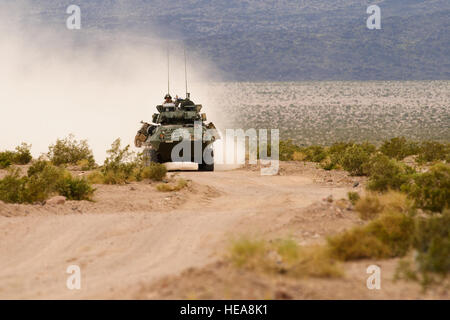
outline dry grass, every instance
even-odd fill
[[[142,178],[146,179],[150,179],[154,181],[162,181],[164,177],[165,177],[167,172],[167,168],[162,164],[156,163],[151,163],[151,165],[147,167],[145,167],[142,171]]]
[[[288,276],[297,278],[306,277],[341,277],[343,274],[336,261],[332,258],[328,249],[322,246],[302,247],[292,240],[281,240],[271,243],[261,240],[242,239],[233,241],[229,253],[229,258],[236,267],[273,274],[282,274]]]
[[[387,211],[393,211],[403,213],[408,213],[412,208],[412,202],[408,199],[406,194],[396,191],[390,191],[384,194],[378,195],[373,193],[369,193],[360,199],[356,202],[355,209],[358,213],[361,219],[366,220],[371,220],[379,216],[382,212]]]
[[[391,210],[384,212],[376,219],[362,227],[357,227],[332,237],[328,238],[328,245],[333,256],[340,260],[347,261],[368,258],[382,258],[399,257],[404,256],[411,247],[414,233],[414,220],[409,215]]]
[[[105,182],[105,180],[103,174],[99,171],[92,171],[87,177],[88,181],[92,184],[104,184]]]
[[[164,183],[158,184],[156,187],[157,190],[161,192],[168,192],[179,191],[187,187],[189,182],[183,179],[179,179],[176,184]]]
[[[358,213],[361,219],[366,220],[372,219],[379,215],[383,209],[383,207],[378,196],[374,194],[367,194],[367,195],[361,198],[357,201],[355,205],[355,209]]]
[[[308,156],[304,153],[303,152],[295,151],[293,154],[292,159],[295,161],[304,161],[306,158]]]

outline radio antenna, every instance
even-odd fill
[[[168,75],[167,73],[168,87],[168,92],[166,93],[170,94],[170,66],[169,49],[169,45],[168,43],[167,50],[167,69]]]
[[[186,94],[186,98],[189,99],[190,97],[189,98],[188,88],[187,71],[187,63],[186,52],[186,48],[184,45],[184,51],[185,73],[185,84]]]

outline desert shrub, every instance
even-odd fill
[[[450,145],[446,145],[438,142],[430,141],[424,141],[420,146],[418,156],[416,160],[420,163],[430,162],[447,159],[450,152]]]
[[[363,165],[369,161],[371,154],[366,148],[360,145],[354,144],[346,149],[339,160],[342,167],[352,175],[356,175],[358,176],[364,174]]]
[[[354,145],[354,143],[350,142],[339,142],[332,144],[328,149],[328,153],[331,154],[342,155],[347,149],[348,148]]]
[[[450,207],[450,165],[448,164],[439,163],[431,167],[429,171],[415,176],[412,184],[404,187],[403,189],[408,192],[409,196],[414,199],[416,207],[432,211],[440,212],[444,209]]]
[[[252,269],[261,266],[265,265],[267,246],[267,242],[260,240],[253,240],[244,238],[244,239],[236,240],[232,242],[230,249],[230,261],[238,267],[244,267]]]
[[[390,159],[386,156],[382,154],[377,154],[368,161],[363,167],[364,172],[369,175],[369,181],[367,186],[369,190],[380,191],[386,191],[389,189],[396,190],[400,190],[401,186],[411,180],[414,173],[414,169],[394,159]]]
[[[88,178],[91,183],[120,184],[124,184],[133,181],[140,181],[143,179],[150,179],[156,181],[161,181],[166,175],[167,170],[164,165],[156,163],[151,163],[150,166],[145,166],[143,154],[136,154],[130,151],[130,146],[128,145],[122,148],[120,139],[116,139],[113,143],[111,147],[107,152],[108,156],[105,160],[104,164],[99,172],[96,172],[89,175]]]
[[[379,215],[382,211],[383,207],[380,200],[378,196],[374,194],[367,194],[356,202],[355,206],[355,210],[358,212],[361,219],[366,220],[372,219]]]
[[[274,270],[279,273],[283,273],[298,278],[307,276],[321,278],[328,278],[339,277],[343,274],[336,261],[336,260],[331,257],[329,251],[326,247],[320,246],[303,247],[299,246],[292,240],[290,245],[286,239],[282,245],[276,245],[275,249],[277,253],[281,258],[281,262],[280,264],[272,262]]]
[[[65,196],[69,199],[78,200],[89,199],[94,191],[86,181],[82,179],[73,178],[69,172],[62,168],[54,166],[48,162],[44,161],[37,161],[31,165],[26,176],[20,176],[20,170],[16,169],[11,170],[6,177],[0,180],[0,200],[10,203],[32,203],[43,202],[51,196],[57,194]]]
[[[372,221],[366,226],[367,232],[376,236],[381,241],[388,246],[390,252],[390,256],[395,257],[400,257],[405,255],[410,248],[414,231],[414,221],[412,217],[406,214],[396,212],[392,210],[382,214],[379,218]]]
[[[6,151],[0,152],[0,169],[3,169],[8,167],[13,164],[15,164],[22,165],[27,164],[32,160],[32,156],[30,151],[32,146],[25,143],[20,144],[22,145],[16,147],[14,151]]]
[[[46,167],[51,166],[51,163],[47,161],[39,159],[31,164],[32,165],[28,168],[27,173],[28,177],[30,177],[37,174],[42,172]]]
[[[67,176],[58,181],[56,188],[59,194],[65,197],[70,200],[90,200],[95,190],[92,187],[86,179],[82,178],[75,178],[71,176]]]
[[[0,169],[3,169],[9,167],[14,161],[14,152],[10,151],[2,151],[4,152],[0,152]]]
[[[373,235],[368,233],[365,229],[359,227],[337,235],[328,239],[328,245],[333,256],[340,260],[345,261],[369,258],[381,258],[388,257],[390,254],[389,248]]]
[[[325,159],[320,162],[320,167],[323,169],[328,171],[329,170],[337,169],[339,167],[338,165],[338,161],[332,159],[332,157],[328,156]]]
[[[384,211],[394,211],[402,213],[414,215],[415,211],[413,209],[413,204],[411,200],[407,196],[405,193],[397,191],[392,191],[392,190],[388,192],[380,195],[379,198]]]
[[[402,256],[406,254],[411,245],[414,228],[414,222],[412,218],[405,214],[392,211],[384,213],[365,226],[355,228],[333,237],[328,238],[328,245],[333,256],[343,261],[369,258],[384,258]]]
[[[306,158],[306,154],[302,152],[298,151],[296,151],[293,153],[292,160],[297,161],[304,161]]]
[[[393,211],[408,214],[413,213],[412,202],[408,199],[406,194],[401,192],[395,191],[390,191],[381,195],[369,193],[356,202],[355,209],[358,212],[361,219],[368,220],[376,218],[380,214],[384,211]]]
[[[88,174],[87,179],[91,184],[104,184],[104,175],[99,171],[95,170]]]
[[[89,168],[93,168],[95,166],[95,162],[93,154],[91,149],[90,149],[86,140],[77,141],[73,135],[69,135],[69,136],[63,139],[58,139],[54,145],[49,146],[48,156],[52,163],[58,166],[64,164],[69,164],[76,165],[79,161],[83,160],[87,160]]]
[[[324,147],[318,145],[314,145],[301,149],[303,150],[300,151],[306,155],[305,160],[306,161],[316,162],[320,162],[324,160],[327,156],[327,154]]]
[[[162,181],[163,179],[166,175],[167,171],[166,167],[162,164],[156,163],[151,163],[150,166],[143,168],[142,174],[142,178],[146,179],[150,179],[154,181]]]
[[[23,203],[23,198],[24,191],[26,184],[27,178],[20,176],[20,169],[13,169],[2,179],[0,179],[0,200],[7,203]]]
[[[373,144],[370,143],[366,141],[358,145],[363,149],[363,150],[369,154],[372,154],[376,152],[377,151],[377,147]]]
[[[354,205],[356,204],[356,203],[360,198],[360,197],[359,193],[355,192],[348,192],[347,195],[350,202]]]
[[[53,194],[57,192],[57,186],[60,181],[66,177],[71,175],[70,173],[62,168],[56,167],[50,164],[46,164],[41,167],[40,170],[35,170],[32,175],[29,172],[24,195],[24,202],[31,203],[37,202],[41,202],[45,200]]]
[[[413,244],[414,248],[417,250],[418,254],[416,259],[422,272],[432,272],[446,275],[450,270],[450,211],[446,210],[441,214],[436,214],[430,217],[423,218],[419,218]]]
[[[347,148],[351,147],[354,143],[335,143],[329,147],[325,149],[325,151],[327,155],[324,160],[321,161],[320,166],[322,168],[325,170],[329,170],[342,168],[341,164],[342,162],[342,157],[345,152]]]
[[[142,168],[143,168],[143,163],[140,159],[136,157],[134,153],[130,151],[130,144],[121,149],[121,142],[120,138],[115,140],[107,152],[108,156],[105,160],[101,172],[104,178],[103,181],[107,184],[123,184],[132,181],[139,180]]]
[[[299,245],[294,241],[290,239],[281,239],[283,240],[278,240],[274,245],[276,251],[284,262],[289,264],[294,262],[298,259],[299,255]]]
[[[158,191],[162,192],[166,192],[179,191],[184,188],[188,186],[188,182],[187,181],[183,179],[179,179],[175,185],[167,183],[162,183],[157,185],[156,188]]]
[[[406,157],[412,155],[418,154],[419,150],[419,146],[417,142],[410,141],[403,137],[396,137],[389,140],[384,141],[380,148],[380,152],[389,157],[394,158],[398,160],[402,160]]]
[[[279,160],[284,161],[288,161],[293,160],[293,156],[295,152],[298,152],[302,151],[300,147],[294,144],[292,140],[281,140],[279,143]]]
[[[310,247],[301,247],[295,242],[291,240],[280,240],[269,243],[266,241],[258,240],[241,239],[233,242],[230,251],[230,259],[232,263],[238,267],[258,271],[263,271],[269,273],[275,273],[282,274],[293,277],[303,277],[307,276],[316,277],[337,277],[342,276],[342,272],[337,263],[330,255],[327,248],[318,246]]]
[[[14,161],[12,161],[16,164],[23,165],[27,164],[32,160],[31,149],[31,145],[25,144],[27,143],[22,143],[21,145],[16,147],[15,150],[14,157]]]
[[[95,163],[93,166],[87,159],[82,159],[77,162],[77,165],[81,171],[88,171],[94,168],[95,167]]]
[[[426,217],[419,217],[416,223],[416,227],[413,242],[413,247],[415,250],[414,261],[410,258],[399,262],[395,275],[396,279],[403,279],[416,281],[420,282],[425,290],[432,284],[439,284],[447,275],[450,270],[450,211],[445,210],[443,214],[436,214]]]

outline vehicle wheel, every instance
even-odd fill
[[[201,171],[214,171],[214,161],[212,164],[208,164],[204,163],[198,165],[198,170]],[[211,151],[212,158],[214,159],[214,153],[215,152]]]
[[[144,157],[145,164],[146,166],[150,166],[151,163],[158,163],[158,157],[157,153],[154,149],[146,148],[143,153]]]

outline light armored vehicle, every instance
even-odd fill
[[[153,114],[152,123],[141,122],[142,126],[135,138],[135,147],[144,147],[144,157],[148,163],[154,162],[159,163],[174,162],[181,158],[183,162],[197,162],[199,171],[214,171],[214,161],[213,142],[220,138],[214,125],[212,122],[206,124],[206,114],[200,113],[202,105],[193,103],[187,93],[187,98],[183,100],[179,99],[174,103],[166,103],[156,106],[158,113]],[[178,144],[183,142],[183,146]]]

